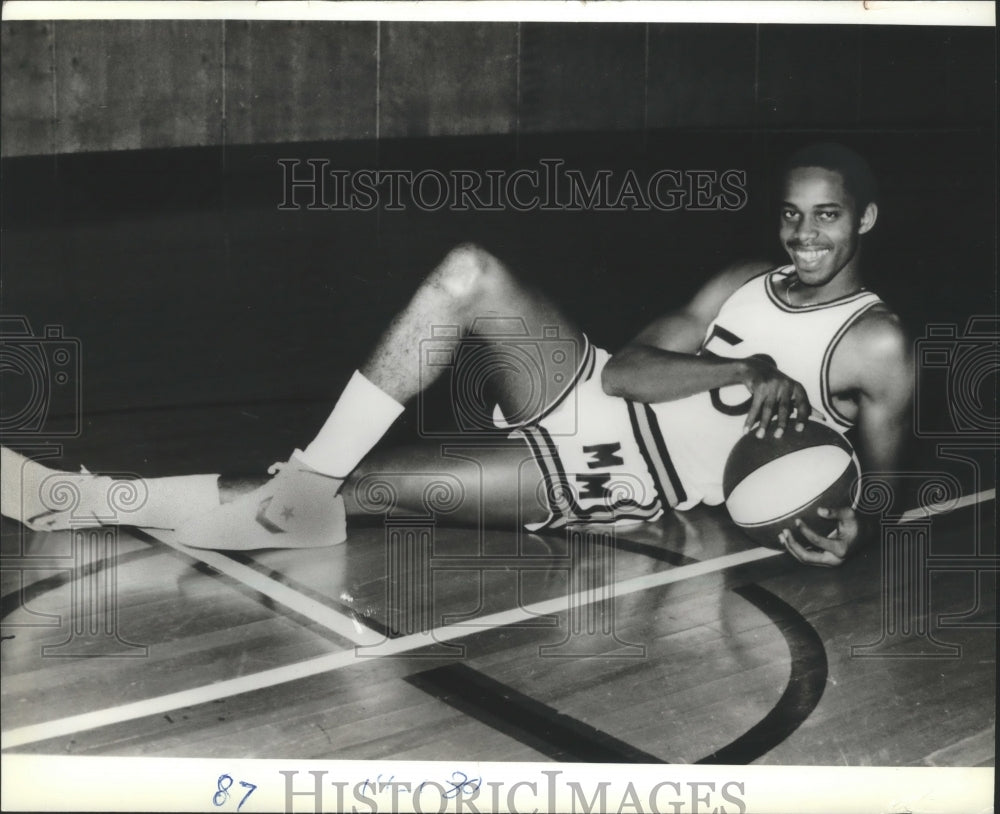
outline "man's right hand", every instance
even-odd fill
[[[769,357],[754,355],[743,360],[744,369],[743,384],[751,391],[752,399],[744,426],[744,432],[750,431],[755,425],[759,425],[756,432],[757,438],[763,438],[771,420],[775,420],[774,438],[782,437],[793,412],[795,416],[795,429],[801,431],[812,410],[805,390],[801,384],[782,373]]]

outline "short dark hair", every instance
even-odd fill
[[[876,200],[878,195],[878,185],[871,167],[860,154],[842,144],[831,142],[824,142],[807,145],[793,153],[784,163],[781,174],[782,182],[791,170],[804,167],[819,167],[839,173],[843,179],[846,190],[854,199],[856,206],[860,210]]]

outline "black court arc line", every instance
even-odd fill
[[[729,744],[695,762],[701,764],[716,765],[720,764],[745,765],[766,754],[792,734],[809,716],[819,703],[825,691],[828,675],[828,662],[824,645],[815,628],[793,607],[757,583],[731,589],[766,614],[784,637],[791,656],[790,675],[783,694],[773,708],[756,724]]]
[[[658,547],[651,544],[630,540],[626,538],[616,538],[607,542],[620,550],[642,555],[665,562],[674,566],[681,566],[694,564],[700,561],[682,553]],[[594,541],[599,544],[606,544],[599,538]]]
[[[790,652],[791,666],[789,678],[782,696],[764,718],[732,742],[697,761],[698,764],[717,765],[721,764],[740,765],[748,764],[767,753],[794,732],[808,717],[819,703],[825,690],[828,676],[828,662],[824,644],[813,626],[793,607],[757,583],[730,588],[767,615],[775,627],[782,633]],[[675,564],[684,564],[697,561],[685,555],[641,543],[619,540],[617,544],[630,550]]]
[[[659,759],[529,697],[462,664],[453,664],[406,677],[406,681],[478,720],[555,759],[586,762],[664,763]],[[695,763],[744,765],[769,752],[802,725],[821,700],[827,682],[828,666],[824,645],[815,629],[790,605],[757,584],[730,589],[764,612],[785,638],[791,655],[791,671],[785,690],[772,710],[760,721],[735,740]],[[78,575],[71,568],[0,597],[0,620],[22,605],[77,578],[104,568],[108,564],[103,561],[87,564]],[[697,561],[685,555],[642,543],[620,539],[610,544],[679,566]],[[119,555],[116,565],[151,557],[163,550],[156,547]],[[243,555],[229,555],[272,576],[279,576]]]
[[[265,567],[249,556],[232,552],[223,552],[233,560],[249,567],[317,601],[354,619],[375,632],[388,638],[398,638],[402,634],[374,618],[358,614],[355,610],[324,595],[275,570]],[[23,604],[68,583],[75,576],[67,570],[0,597],[0,619],[5,618]],[[692,564],[698,561],[681,553],[659,548],[649,544],[618,538],[611,543],[622,550],[651,557],[676,566]],[[142,542],[148,543],[154,547],[118,556],[117,564],[123,564],[164,552],[182,556],[182,552],[160,546],[159,541],[137,528],[131,528],[130,533]],[[195,569],[214,576],[221,576],[212,568],[198,561],[192,556],[185,557]],[[253,596],[271,610],[275,610],[273,602],[253,591]],[[99,564],[93,563],[86,567],[81,576],[89,576]],[[235,580],[232,584],[238,589],[244,587]]]
[[[462,663],[456,663],[403,677],[405,681],[469,716],[553,759],[565,762],[615,763],[664,763],[660,759],[517,691]]]
[[[0,619],[4,619],[19,608],[43,595],[67,584],[74,579],[89,576],[104,569],[109,563],[104,560],[89,563],[81,568],[73,566],[47,565],[30,566],[31,570],[55,570],[59,568],[59,572],[21,588],[16,589],[0,597]],[[121,565],[147,558],[162,552],[156,548],[149,548],[118,555],[114,565]]]
[[[420,672],[404,678],[407,682],[475,719],[554,759],[566,762],[666,763],[663,759],[635,747],[530,697],[464,664],[457,663]],[[765,613],[785,638],[791,655],[790,675],[785,690],[775,705],[760,721],[730,743],[694,763],[745,765],[764,755],[792,734],[808,717],[819,703],[825,689],[828,671],[825,648],[816,631],[801,614],[774,594],[755,584],[731,589]]]
[[[492,727],[510,726],[509,735],[550,756],[552,751],[565,755],[568,742],[583,756],[568,759],[585,762],[660,763],[665,762],[527,696],[464,665],[457,664],[426,671],[435,677],[421,682],[422,672],[406,679],[410,683]],[[729,744],[695,763],[744,765],[761,757],[785,739],[805,721],[818,704],[825,689],[828,669],[825,647],[813,627],[792,607],[766,589],[753,584],[731,589],[765,613],[782,634],[791,654],[791,671],[785,690],[773,709],[757,724]],[[224,552],[231,558],[356,619],[367,627],[390,638],[398,637],[398,632],[370,617],[363,617],[341,604],[312,590],[285,575],[261,565],[248,555]],[[682,553],[623,538],[615,538],[606,543],[622,550],[643,555],[677,566],[697,563],[696,559]],[[459,668],[465,673],[480,677],[477,681],[452,679],[447,671]],[[537,727],[541,721],[545,733],[552,733],[556,740],[547,744]],[[513,713],[526,727],[509,720]],[[602,760],[600,755],[613,755]]]
[[[251,556],[231,551],[221,552],[237,562],[250,568],[307,596],[315,601],[354,619],[360,624],[381,635],[391,639],[404,635],[389,625],[370,616],[360,614],[354,609],[323,594],[280,572],[262,565]],[[675,566],[694,564],[697,560],[681,553],[622,538],[617,538],[607,541],[600,539],[595,540],[596,544],[611,545],[618,549],[654,558]]]
[[[828,673],[828,663],[823,642],[813,627],[798,611],[771,592],[756,584],[730,588],[766,614],[785,639],[791,656],[790,675],[785,690],[774,707],[763,719],[734,741],[695,763],[713,765],[722,764],[745,765],[764,755],[792,734],[808,717],[818,704],[825,690]],[[630,541],[619,540],[617,544],[627,543],[633,551],[675,564],[697,561],[685,555]]]
[[[241,564],[247,566],[335,611],[354,619],[360,624],[389,639],[399,638],[403,635],[393,627],[373,617],[358,613],[356,609],[325,595],[282,573],[263,565],[248,555],[231,551],[220,552]],[[620,550],[643,555],[677,566],[693,564],[699,561],[681,553],[622,538],[606,541],[598,538],[595,542],[602,545],[609,544]],[[269,609],[273,609],[273,604],[268,604]]]
[[[660,763],[665,762],[524,695],[464,665],[456,664],[413,675],[405,680],[442,701],[552,757],[578,753],[580,757],[570,757],[568,761],[640,763]],[[782,742],[805,721],[818,704],[825,689],[828,670],[825,648],[814,628],[793,607],[757,584],[730,589],[763,611],[783,635],[791,655],[791,672],[784,692],[768,715],[737,739],[695,763],[743,765],[754,761]],[[264,567],[247,555],[226,552],[231,558],[358,620],[378,633],[393,638],[400,634],[377,620],[362,616],[276,571]],[[699,562],[686,554],[623,538],[608,540],[608,545],[678,566]],[[465,675],[459,680],[450,675],[453,669]]]

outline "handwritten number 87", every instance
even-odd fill
[[[213,795],[212,802],[217,807],[224,805],[228,800],[230,796],[229,791],[234,782],[232,777],[227,774],[224,774],[219,777],[217,785],[217,792]],[[240,781],[240,785],[248,790],[239,803],[236,810],[239,812],[243,805],[252,793],[256,790],[257,786],[251,783]]]

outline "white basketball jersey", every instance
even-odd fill
[[[751,278],[726,301],[708,331],[699,352],[737,359],[760,354],[770,356],[781,371],[804,386],[814,412],[821,411],[829,425],[844,433],[853,423],[838,413],[833,404],[828,379],[830,360],[839,342],[851,325],[865,312],[882,301],[873,293],[863,290],[828,303],[792,307],[780,299],[774,286],[794,270],[791,265]],[[671,460],[684,487],[684,499],[676,508],[687,509],[701,501],[713,506],[723,502],[722,477],[728,454],[741,436],[751,392],[741,383],[685,398],[651,405]]]

